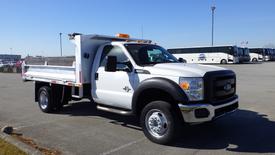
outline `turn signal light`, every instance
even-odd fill
[[[180,87],[185,90],[189,90],[190,86],[188,82],[184,82],[180,84]]]

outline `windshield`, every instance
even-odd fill
[[[243,52],[244,53],[242,48],[238,48],[238,56],[243,56]]]
[[[152,65],[160,63],[175,63],[179,61],[171,54],[161,47],[156,45],[144,44],[125,44],[126,49],[127,49],[137,64],[138,65],[142,66],[147,65]]]
[[[238,56],[238,48],[235,46],[234,45],[233,52],[233,56]]]
[[[249,56],[249,49],[247,48],[244,49],[244,54],[245,56]]]
[[[265,49],[265,54],[266,56],[270,55],[270,49]]]

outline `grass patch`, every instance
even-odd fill
[[[13,145],[8,143],[2,139],[0,137],[0,155],[27,155],[27,154],[20,150],[16,147]]]

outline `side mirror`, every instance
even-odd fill
[[[182,63],[186,63],[186,60],[182,58],[179,58],[178,61]]]
[[[117,58],[116,56],[108,56],[107,58],[107,62],[105,67],[105,71],[108,72],[116,72]]]

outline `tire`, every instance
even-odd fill
[[[222,59],[220,63],[223,64],[227,64],[227,60],[223,59]]]
[[[144,107],[142,111],[140,116],[140,120],[141,126],[146,137],[153,142],[160,144],[167,144],[171,142],[175,137],[177,132],[180,128],[180,123],[179,118],[176,114],[176,110],[172,105],[167,102],[163,101],[153,101]]]
[[[50,113],[53,112],[55,106],[54,105],[54,104],[51,93],[51,88],[47,86],[44,86],[40,88],[38,92],[38,103],[39,107],[41,110],[42,111],[46,113]]]
[[[258,62],[257,58],[253,58],[252,61],[253,62]]]

